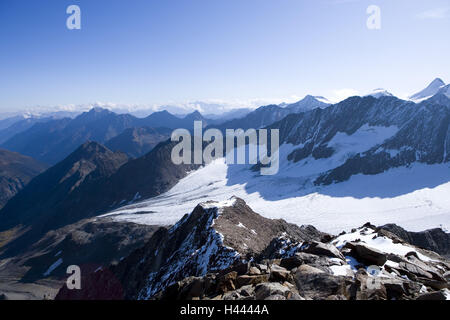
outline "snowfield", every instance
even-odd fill
[[[169,191],[159,196],[120,208],[107,214],[115,219],[150,225],[172,225],[182,218],[184,214],[191,212],[196,205],[207,200],[226,201],[233,196],[241,197],[256,212],[268,218],[281,219],[300,225],[311,224],[323,231],[336,234],[362,225],[367,222],[377,225],[395,223],[411,231],[421,231],[431,228],[442,227],[448,230],[450,226],[450,163],[431,165],[416,163],[408,167],[395,168],[378,175],[354,175],[347,181],[327,186],[317,186],[312,183],[318,175],[344,163],[347,158],[354,154],[366,151],[396,134],[397,127],[372,127],[365,125],[350,136],[344,133],[339,133],[327,144],[336,151],[331,158],[315,160],[312,156],[296,163],[287,160],[287,155],[300,146],[284,144],[280,147],[280,168],[278,174],[271,176],[262,176],[248,165],[227,165],[223,159],[219,159],[196,171],[192,172]]]
[[[442,226],[448,230],[450,226],[450,182],[443,183],[432,188],[423,188],[409,192],[409,187],[418,181],[424,182],[438,176],[450,181],[450,164],[432,165],[417,164],[409,168],[392,169],[382,174],[372,176],[358,175],[345,182],[322,187],[313,187],[311,182],[301,177],[288,178],[281,174],[273,176],[261,176],[256,172],[249,171],[248,167],[229,166],[221,159],[188,175],[169,191],[155,198],[121,208],[108,214],[116,219],[151,225],[170,225],[175,223],[187,213],[191,212],[196,205],[207,200],[225,201],[234,195],[244,199],[253,210],[268,218],[281,218],[298,225],[311,224],[326,232],[336,233],[359,226],[369,221],[377,225],[396,223],[411,231],[419,231]],[[228,174],[236,175],[241,178],[231,183],[236,178],[229,179]]]

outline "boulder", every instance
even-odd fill
[[[298,267],[303,264],[303,261],[299,256],[295,255],[295,256],[283,259],[281,259],[280,264],[280,266],[286,268],[287,270],[291,270]]]
[[[407,255],[407,261],[412,264],[415,265],[424,271],[430,274],[432,274],[431,275],[433,279],[441,282],[445,282],[446,281],[442,271],[430,264],[419,259],[416,252],[413,252],[414,254]]]
[[[243,275],[248,273],[250,266],[250,264],[248,263],[238,263],[234,265],[223,270],[219,272],[219,276],[221,276],[231,272],[236,272],[238,276],[239,275]]]
[[[446,280],[448,283],[450,280],[450,271],[446,271],[448,272],[445,272],[443,276]]]
[[[420,295],[415,299],[418,300],[446,300],[446,295],[441,291],[434,291],[436,292],[425,293]]]
[[[291,291],[286,287],[279,283],[261,283],[256,286],[255,290],[256,296],[256,300],[264,300],[269,297],[272,296],[276,295],[280,295],[286,298],[289,298],[291,294]]]
[[[225,300],[240,300],[242,298],[240,294],[236,291],[232,291],[224,294],[222,299]]]
[[[261,273],[260,269],[259,269],[256,267],[250,267],[249,272],[250,275],[260,275]]]
[[[236,282],[238,288],[249,285],[253,285],[269,281],[269,275],[267,274],[263,274],[265,275],[244,275],[237,277]]]
[[[254,286],[252,285],[248,285],[236,290],[225,293],[221,299],[224,300],[255,300],[255,293]]]
[[[433,279],[433,275],[427,271],[424,270],[420,267],[415,264],[414,264],[407,262],[401,262],[400,261],[398,270],[402,273],[402,272],[406,273],[406,275],[410,274],[414,274],[415,276],[424,278]]]
[[[257,266],[259,270],[261,270],[262,273],[266,273],[268,272],[268,268],[267,265],[263,264],[258,264]]]
[[[186,284],[182,290],[181,289],[181,294],[184,298],[185,300],[189,300],[194,298],[195,297],[200,297],[203,295],[204,291],[204,280],[201,278],[192,278],[190,282]]]
[[[404,287],[408,297],[413,297],[417,296],[420,292],[423,286],[421,283],[409,281],[405,281],[403,284]]]
[[[382,284],[385,288],[386,289],[387,299],[391,300],[394,299],[400,299],[403,295],[407,294],[407,292],[404,285],[404,281],[397,279],[384,278],[380,278]]]
[[[225,293],[230,291],[234,291],[236,288],[235,284],[237,277],[238,273],[236,271],[232,271],[218,278],[217,286],[217,290],[222,293]]]
[[[446,281],[441,281],[432,279],[417,277],[416,281],[417,281],[423,284],[436,290],[446,289],[450,288],[448,282]]]
[[[250,297],[254,295],[254,286],[252,285],[246,285],[239,289],[239,292],[241,296],[246,297]]]
[[[297,269],[296,274],[317,274],[324,273],[324,271],[320,269],[313,267],[309,265],[305,264],[306,265],[302,265],[298,268]]]
[[[310,244],[303,250],[303,252],[321,256],[325,256],[345,260],[344,256],[341,253],[334,245],[326,243],[316,242],[314,242]]]
[[[324,299],[331,295],[347,295],[346,285],[347,287],[346,277],[339,276],[335,276],[328,274],[321,270],[307,265],[301,265],[294,274],[294,279],[300,295],[311,299]]]
[[[303,300],[307,300],[301,296],[297,293],[296,292],[292,292],[291,296],[286,300],[298,300],[296,301]]]
[[[351,249],[350,255],[354,257],[358,261],[367,265],[374,265],[383,266],[387,260],[386,254],[374,248],[368,246],[362,243],[349,242],[343,247]]]
[[[294,257],[303,262],[301,263],[303,264],[313,264],[322,258],[317,255],[307,253],[303,252],[298,252],[296,253],[295,253]]]
[[[291,269],[291,271],[304,264],[320,269],[325,272],[330,273],[330,266],[342,264],[346,264],[345,260],[343,260],[326,256],[321,256],[313,254],[302,252],[298,252],[289,260],[285,262],[281,261],[280,265],[284,263],[283,267],[290,266],[288,267],[298,266]]]
[[[387,300],[388,296],[384,285],[381,277],[373,276],[368,275],[364,269],[359,269],[355,276],[355,280],[354,287],[356,289],[355,296],[355,300]]]
[[[283,282],[289,278],[290,272],[286,269],[280,266],[276,265],[272,265],[270,268],[270,281],[281,282]]]
[[[386,256],[388,261],[389,260],[393,262],[399,263],[405,261],[405,259],[398,255],[390,253],[389,252]]]

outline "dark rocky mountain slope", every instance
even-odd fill
[[[46,169],[47,166],[31,158],[18,153],[0,149],[0,209],[15,195],[29,183],[31,179]]]
[[[87,217],[93,213],[84,210],[97,200],[89,196],[89,191],[99,181],[109,177],[129,159],[122,153],[115,153],[101,145],[94,142],[87,142],[80,147],[63,161],[36,177],[12,199],[8,203],[0,212],[0,231],[20,227],[25,233],[13,243],[16,249],[26,249],[25,244],[33,240],[48,231],[77,221]]]
[[[113,221],[109,218],[88,218],[49,232],[29,246],[25,252],[8,259],[2,260],[0,264],[0,295],[4,295],[5,299],[52,299],[64,282],[68,266],[75,265],[79,266],[82,273],[88,273],[115,264],[135,250],[143,246],[159,227],[123,222]]]
[[[197,165],[174,165],[171,159],[171,151],[174,144],[169,142],[161,143],[145,156],[127,162],[127,156],[119,152],[114,152],[95,142],[86,143],[64,160],[32,180],[30,184],[12,199],[4,209],[0,211],[0,231],[5,231],[20,226],[22,231],[26,230],[25,234],[18,234],[18,238],[8,244],[5,255],[14,255],[17,251],[26,250],[27,244],[39,238],[48,231],[97,215],[121,205],[136,201],[141,198],[149,198],[160,194],[168,190],[189,172],[197,168]]]
[[[361,173],[368,175],[381,173],[391,168],[407,166],[415,162],[427,164],[437,164],[450,161],[450,128],[450,108],[443,103],[436,103],[431,99],[418,104],[401,100],[394,97],[384,97],[376,98],[369,96],[364,98],[358,97],[353,97],[325,109],[317,109],[307,112],[288,115],[284,119],[269,126],[269,128],[280,130],[280,144],[293,144],[293,149],[287,157],[289,161],[298,162],[309,158],[313,161],[321,159],[330,159],[338,153],[339,139],[334,141],[334,147],[330,143],[339,136],[342,138],[353,135],[363,128],[365,132],[374,137],[390,132],[386,138],[380,142],[362,141],[370,137],[359,137],[357,144],[368,143],[368,149],[361,152],[349,150],[341,164],[321,174],[316,180],[315,184],[329,184],[347,180],[353,175]]]

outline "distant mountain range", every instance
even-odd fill
[[[16,135],[29,129],[33,126],[38,123],[44,123],[55,119],[51,118],[31,118],[15,117],[13,118],[9,118],[2,121],[4,128],[0,130],[0,144],[4,143]]]
[[[138,118],[128,114],[118,114],[102,108],[94,108],[74,118],[64,118],[60,119],[48,118],[31,118],[19,120],[3,120],[5,128],[0,131],[0,147],[30,156],[42,162],[52,165],[63,159],[79,146],[88,140],[104,143],[115,150],[121,148],[132,157],[138,157],[149,151],[158,143],[167,138],[169,134],[168,129],[186,128],[192,130],[194,121],[202,121],[204,126],[213,126],[221,128],[236,128],[263,127],[281,119],[290,114],[327,106],[326,98],[307,96],[299,102],[282,107],[275,105],[261,107],[251,112],[247,109],[242,109],[226,113],[223,117],[212,119],[205,118],[197,111],[182,117],[176,116],[167,111],[156,112],[144,118]],[[150,136],[147,130],[137,130],[137,128],[151,128],[155,132]]]
[[[9,127],[15,123],[25,119],[26,118],[20,115],[19,116],[7,117],[9,118],[1,119],[0,122],[0,130],[3,130]]]
[[[67,118],[45,121],[40,120],[33,124],[28,128],[16,134],[11,137],[1,145],[3,148],[30,156],[42,162],[52,165],[63,159],[76,149],[80,145],[89,140],[104,143],[113,138],[123,133],[126,129],[143,127],[162,128],[160,138],[167,136],[167,129],[184,128],[193,128],[193,124],[194,120],[202,120],[206,126],[208,120],[202,117],[200,113],[195,112],[182,118],[177,117],[166,111],[156,112],[145,118],[139,118],[126,114],[117,114],[107,110],[98,108],[95,108],[90,111],[82,114],[73,119]]]
[[[254,127],[259,128],[269,125],[284,118],[289,114],[305,112],[316,108],[323,109],[332,104],[324,97],[307,95],[304,99],[292,104],[274,105],[263,106],[253,111],[244,108],[224,113],[221,117],[214,115],[210,118],[203,116],[197,111],[182,117],[174,115],[167,111],[155,112],[144,118],[137,118],[128,114],[119,114],[97,107],[74,118],[60,118],[62,114],[55,115],[47,118],[17,116],[0,120],[0,146],[5,149],[18,152],[32,157],[42,162],[52,165],[63,159],[85,141],[90,140],[105,143],[123,133],[126,129],[147,127],[152,128],[165,128],[169,129],[184,128],[191,129],[195,120],[201,120],[205,126],[223,128],[239,128],[246,129]],[[411,96],[410,99],[415,102],[420,102],[434,97],[435,102],[442,95],[450,97],[449,85],[445,85],[441,79],[437,78],[425,89]],[[368,95],[377,98],[394,96],[390,93],[383,89],[377,89]],[[151,139],[150,148],[167,136],[167,130],[163,130]],[[152,149],[143,147],[140,151],[124,150],[134,157],[139,156]],[[142,141],[147,140],[143,130],[133,132],[134,138],[141,132],[144,136],[139,138]],[[160,136],[161,140],[155,140],[156,136]],[[111,145],[114,149],[118,145]]]
[[[303,99],[295,103],[281,106],[277,105],[273,105],[263,106],[249,113],[241,118],[234,119],[218,124],[214,124],[211,126],[222,130],[229,129],[238,129],[261,128],[269,125],[284,118],[289,114],[305,112],[319,108],[320,109],[328,107],[331,104],[324,102],[328,100],[322,97],[315,97],[308,95]]]

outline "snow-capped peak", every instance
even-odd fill
[[[326,98],[322,96],[320,96],[306,95],[303,99],[296,103],[315,103],[319,102],[327,104],[331,104],[331,102]]]
[[[392,97],[394,95],[392,94],[386,90],[382,88],[376,88],[378,89],[374,89],[372,92],[365,96],[371,96],[378,99],[378,98],[388,96],[388,97]]]
[[[409,99],[418,102],[425,100],[433,96],[439,92],[439,90],[445,86],[445,82],[441,79],[439,78],[435,78],[426,88],[419,92],[410,96]]]
[[[306,95],[303,99],[295,103],[287,105],[286,108],[293,110],[296,113],[303,112],[318,108],[324,108],[330,105],[331,103],[330,101],[322,96],[318,96]]]

